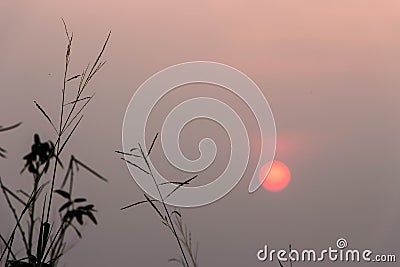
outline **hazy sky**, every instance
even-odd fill
[[[276,121],[278,141],[277,159],[287,163],[292,173],[292,181],[286,189],[276,194],[261,189],[248,195],[247,188],[251,178],[249,171],[233,191],[216,203],[199,208],[182,210],[183,215],[199,245],[200,266],[279,266],[275,263],[259,263],[255,253],[266,244],[276,249],[286,247],[323,249],[334,245],[338,238],[346,238],[352,248],[371,249],[378,253],[400,255],[399,209],[400,137],[400,81],[400,2],[396,0],[296,1],[90,1],[0,1],[0,126],[22,121],[23,125],[17,129],[0,135],[0,145],[8,149],[8,160],[0,160],[0,175],[6,183],[15,188],[28,188],[29,177],[18,175],[23,165],[22,156],[28,152],[36,131],[46,140],[54,137],[52,129],[34,106],[33,100],[37,100],[51,114],[56,114],[60,100],[66,39],[60,17],[64,18],[74,35],[71,75],[77,73],[96,56],[109,30],[113,32],[104,57],[108,62],[95,79],[87,94],[97,92],[68,150],[110,179],[108,184],[102,184],[83,173],[75,194],[87,196],[98,208],[99,227],[88,225],[84,231],[84,238],[64,257],[65,266],[175,266],[168,259],[179,254],[175,242],[151,208],[144,206],[124,211],[118,210],[124,205],[142,199],[142,192],[131,178],[125,165],[113,151],[122,147],[121,135],[124,112],[136,88],[151,75],[170,65],[192,60],[210,60],[230,65],[247,74],[259,85],[270,104]],[[224,169],[227,142],[222,130],[212,124],[205,127],[201,123],[183,131],[182,141],[189,156],[196,156],[197,142],[202,136],[214,136],[222,151],[211,171],[217,173]],[[210,86],[187,86],[179,89],[163,103],[161,111],[173,107],[173,101],[199,95],[212,95],[243,111],[246,119],[248,110],[230,94]],[[7,232],[11,228],[12,218],[1,199],[0,204],[0,230]],[[344,266],[327,262],[315,266]],[[162,121],[161,113],[154,115],[154,120]],[[311,266],[311,263],[298,263],[293,266]],[[159,146],[155,152],[162,153]]]

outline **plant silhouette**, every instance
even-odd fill
[[[176,240],[180,252],[180,256],[168,260],[171,262],[176,262],[185,267],[198,267],[198,244],[193,247],[192,235],[187,226],[183,222],[182,216],[180,212],[176,210],[171,211],[167,206],[165,202],[166,199],[182,186],[188,184],[198,176],[196,175],[182,182],[177,182],[157,183],[149,163],[149,157],[156,142],[159,133],[157,133],[150,146],[148,151],[144,151],[140,144],[136,147],[132,148],[129,152],[119,151],[115,151],[116,153],[124,155],[126,157],[120,158],[123,160],[151,177],[157,189],[159,195],[159,199],[153,199],[145,193],[144,196],[145,200],[139,201],[121,208],[123,210],[142,204],[146,203],[150,205],[161,219],[162,224],[168,228]],[[160,188],[159,187],[166,184],[172,184],[176,186],[170,193],[165,196],[162,195]],[[130,157],[137,159],[142,159],[145,167],[140,166],[140,163],[135,163],[128,159]],[[160,204],[161,208],[156,206]],[[136,154],[130,152],[137,152]]]
[[[0,132],[3,132],[11,130],[15,128],[16,128],[22,124],[20,123],[18,123],[13,125],[5,127],[4,127],[0,125]],[[6,152],[7,152],[5,148],[0,147],[0,157],[2,158],[6,158]]]
[[[88,203],[85,197],[73,197],[73,190],[79,170],[83,169],[102,181],[107,182],[105,178],[93,169],[71,154],[67,169],[63,172],[64,167],[61,161],[64,149],[81,122],[83,117],[83,112],[93,96],[81,96],[94,76],[105,64],[101,59],[110,37],[109,33],[94,63],[86,67],[81,74],[70,76],[68,74],[73,36],[68,30],[63,19],[65,32],[67,37],[67,46],[65,56],[65,69],[61,92],[62,100],[60,107],[59,123],[57,128],[53,120],[35,100],[35,105],[52,127],[56,134],[55,140],[42,142],[38,133],[34,134],[30,152],[23,157],[24,163],[21,173],[27,171],[33,178],[33,185],[31,191],[19,190],[13,190],[6,186],[0,176],[0,187],[15,221],[12,232],[7,240],[0,232],[0,242],[4,247],[0,246],[0,265],[3,261],[6,267],[56,267],[65,253],[69,242],[68,236],[69,230],[73,230],[80,239],[82,237],[80,227],[87,221],[98,224],[95,214],[96,210],[94,204]],[[52,218],[50,214],[54,205],[52,201],[54,193],[65,201],[58,209],[58,217]],[[66,92],[74,81],[78,82],[74,100],[67,101]],[[17,252],[21,250],[15,246],[14,240],[19,236],[24,247],[25,257],[18,257]],[[17,128],[19,124],[8,127],[0,128],[0,132]],[[0,149],[0,156],[5,157],[5,149]],[[56,190],[56,181],[60,181],[62,185]],[[21,222],[28,216],[27,225]],[[51,176],[46,180],[47,175]]]
[[[41,166],[45,165],[43,172],[47,173],[49,167],[49,163],[51,159],[56,158],[53,152],[55,148],[54,144],[50,141],[42,143],[40,139],[39,134],[34,134],[34,143],[31,147],[31,152],[22,158],[26,161],[25,167],[21,171],[21,173],[27,168],[30,173],[35,175],[39,175],[40,171],[39,170]],[[59,161],[60,165],[62,166],[61,162]]]

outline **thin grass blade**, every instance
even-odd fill
[[[72,81],[73,80],[81,76],[79,73],[78,75],[76,75],[67,79],[66,82]]]
[[[181,187],[186,184],[189,184],[190,182],[191,181],[198,177],[198,175],[196,175],[190,178],[178,185],[177,186],[177,187],[172,190],[166,197],[167,198],[169,197],[174,193]]]
[[[137,157],[141,157],[142,156],[130,153],[120,151],[116,150],[115,153],[124,155],[129,156]]]
[[[77,159],[75,157],[74,160],[77,164],[85,169],[91,173],[95,176],[104,181],[104,182],[108,182],[108,180],[104,177],[95,171],[91,168],[86,165]]]
[[[155,137],[154,138],[148,151],[147,156],[149,156],[152,150],[157,139],[159,133],[156,133]]]
[[[124,210],[130,208],[141,204],[148,203],[148,200],[142,200],[144,201],[139,201],[135,203],[122,207],[120,210]],[[152,199],[154,200],[149,200],[152,202],[158,202],[158,200]]]
[[[13,125],[6,127],[4,127],[0,126],[0,132],[8,131],[9,130],[19,127],[22,123],[23,122],[18,122],[20,123],[17,123]]]
[[[58,132],[56,128],[51,119],[40,105],[35,101],[34,102],[36,106],[41,112],[49,122],[57,134],[58,134]]]
[[[125,161],[129,164],[137,168],[143,172],[149,175],[150,173],[141,167],[134,163],[124,158],[120,158]]]
[[[164,216],[162,214],[159,209],[158,209],[150,198],[145,194],[144,195],[146,199],[151,205],[155,210],[164,222],[165,219]]]

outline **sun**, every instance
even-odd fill
[[[291,175],[289,168],[282,162],[278,161],[273,161],[273,162],[270,170],[268,174],[268,169],[271,164],[271,162],[267,163],[263,165],[259,172],[259,179],[261,180],[265,177],[266,177],[262,185],[266,189],[273,192],[277,192],[282,190],[287,187],[290,181]]]

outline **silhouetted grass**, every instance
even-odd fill
[[[23,157],[25,164],[21,172],[28,171],[32,177],[32,188],[29,194],[24,190],[13,190],[7,187],[0,178],[1,190],[15,221],[15,225],[8,240],[0,233],[1,248],[0,263],[4,261],[6,267],[24,266],[29,267],[55,267],[64,254],[68,242],[66,238],[68,230],[74,230],[78,237],[82,237],[79,227],[83,225],[85,217],[97,225],[97,220],[94,214],[96,211],[93,204],[88,204],[85,197],[73,197],[73,186],[75,182],[76,174],[80,167],[103,181],[107,181],[103,176],[75,157],[71,155],[65,174],[59,173],[64,167],[61,161],[61,154],[82,120],[84,110],[93,97],[82,95],[94,76],[105,64],[101,59],[110,37],[109,33],[94,63],[86,67],[81,74],[69,76],[69,69],[73,34],[69,32],[63,19],[64,27],[67,39],[64,74],[61,92],[62,100],[60,106],[59,123],[55,123],[52,118],[38,102],[34,101],[35,105],[52,127],[56,134],[55,140],[42,142],[38,134],[34,134],[34,142],[29,153]],[[58,210],[58,220],[54,219],[50,220],[50,213],[53,208],[53,200],[54,192],[65,200]],[[67,101],[66,92],[71,82],[76,80],[79,82],[76,91],[74,99]],[[19,258],[14,243],[18,233],[25,250],[25,257]],[[55,182],[61,179],[61,174],[63,178],[60,189],[55,190]],[[11,130],[20,124],[4,128],[0,127],[0,131]],[[44,181],[44,177],[49,173],[51,177],[49,181]],[[23,224],[22,219],[28,217],[28,224]],[[1,148],[0,156],[4,156],[5,150]],[[16,203],[23,208],[18,209]],[[45,188],[49,191],[44,194]],[[39,201],[41,196],[44,201]],[[40,206],[39,215],[37,210]]]
[[[4,127],[0,125],[0,132],[3,132],[11,130],[15,128],[16,128],[22,124],[20,123],[18,123],[10,126]],[[5,158],[6,158],[6,152],[7,152],[5,148],[0,147],[0,157]]]
[[[132,161],[126,158],[120,158],[126,162],[152,178],[158,192],[160,200],[152,198],[146,194],[143,195],[145,199],[128,205],[121,208],[123,210],[143,204],[149,204],[161,220],[162,223],[170,230],[177,242],[180,252],[180,256],[169,259],[168,262],[175,262],[185,267],[198,267],[198,243],[193,244],[192,235],[188,227],[183,221],[181,212],[175,210],[171,211],[166,205],[165,200],[180,188],[185,185],[189,185],[191,181],[192,181],[198,177],[197,175],[193,176],[182,182],[174,181],[159,183],[158,184],[152,172],[148,159],[149,155],[153,148],[158,135],[158,132],[151,144],[148,152],[144,151],[139,143],[137,147],[132,148],[129,152],[119,151],[114,151],[117,153],[125,156],[126,157],[132,157],[136,159],[142,159],[145,167],[141,166],[141,164],[132,162]],[[162,195],[160,187],[167,184],[172,184],[176,186],[172,191],[165,196]],[[278,263],[280,267],[285,267],[278,258]],[[292,261],[289,258],[289,266],[292,267],[293,265]],[[289,253],[292,249],[291,244],[289,246]],[[139,154],[130,153],[134,151],[138,152]],[[160,209],[157,204],[161,205]]]
[[[152,207],[159,217],[161,221],[170,231],[173,235],[179,248],[180,253],[179,257],[170,259],[171,262],[177,262],[186,267],[192,266],[199,267],[197,258],[198,246],[195,249],[192,245],[192,239],[191,234],[187,227],[183,222],[181,213],[176,210],[171,211],[166,205],[165,200],[172,194],[182,186],[188,184],[197,177],[197,175],[188,179],[183,182],[170,182],[158,184],[152,172],[148,159],[158,136],[158,132],[152,142],[148,151],[144,151],[140,143],[139,142],[138,147],[130,149],[130,152],[136,151],[140,154],[133,154],[128,152],[116,151],[116,153],[131,157],[142,159],[145,166],[144,168],[138,164],[132,162],[125,158],[121,159],[143,172],[145,175],[149,175],[152,179],[157,189],[159,200],[153,199],[145,193],[144,196],[145,200],[139,201],[121,208],[123,210],[142,204],[147,203]],[[173,184],[177,186],[166,197],[161,194],[160,186],[165,184]],[[160,209],[157,204],[161,205]],[[189,258],[191,263],[189,265]]]

